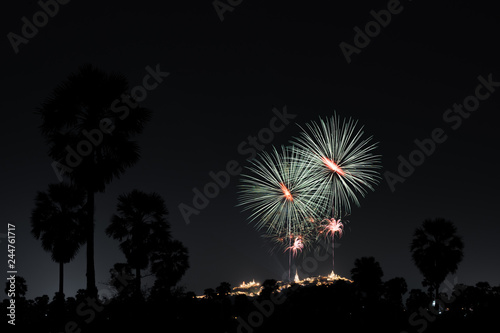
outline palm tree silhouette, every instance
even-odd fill
[[[351,276],[354,284],[358,289],[360,291],[365,294],[368,302],[374,302],[378,297],[382,290],[382,281],[383,271],[379,263],[375,259],[374,257],[363,257],[355,260],[354,267],[351,271]]]
[[[38,192],[35,201],[35,207],[32,212],[31,217],[31,232],[35,238],[41,240],[43,249],[51,254],[51,259],[59,264],[59,296],[63,298],[64,276],[64,264],[70,262],[76,255],[81,247],[85,242],[85,235],[83,226],[83,222],[85,218],[85,213],[83,209],[86,199],[85,192],[65,183],[58,184],[50,184],[47,192]]]
[[[463,257],[463,243],[461,238],[456,234],[457,230],[453,223],[441,218],[433,220],[428,219],[423,222],[422,227],[417,228],[414,233],[410,248],[413,260],[416,265],[424,277],[423,285],[428,286],[434,291],[436,299],[438,299],[439,293],[439,287],[449,273],[454,273],[457,269]]]
[[[106,234],[111,237],[120,241],[120,248],[124,254],[129,265],[136,271],[135,284],[135,291],[137,297],[141,296],[141,270],[148,267],[152,253],[156,250],[158,244],[162,238],[169,240],[170,238],[169,226],[166,219],[168,211],[163,200],[159,194],[155,193],[148,194],[138,190],[133,190],[132,192],[119,196],[117,207],[118,215],[113,215],[110,225],[106,228]]]
[[[53,167],[62,182],[61,174],[68,176],[72,183],[86,190],[87,200],[86,242],[87,246],[87,293],[93,297],[97,296],[94,262],[94,193],[104,192],[105,186],[138,161],[140,157],[138,144],[130,139],[143,131],[145,123],[152,117],[150,111],[140,107],[128,94],[128,81],[124,76],[113,73],[109,74],[90,65],[82,65],[78,71],[54,89],[50,97],[45,100],[36,112],[42,117],[41,131],[49,145],[49,156],[54,160]]]

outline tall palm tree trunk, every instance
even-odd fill
[[[140,269],[138,266],[136,269],[136,294],[139,299],[141,295],[141,280]]]
[[[87,188],[87,212],[88,216],[86,228],[87,250],[87,270],[86,274],[87,280],[87,293],[89,297],[97,298],[97,290],[95,282],[94,254],[94,193],[92,188]]]
[[[59,290],[56,297],[56,301],[57,321],[62,325],[65,320],[65,299],[63,291],[64,287],[64,262],[61,260],[59,263]]]
[[[435,308],[439,313],[439,303],[438,305],[439,290],[440,284],[436,283],[435,288]]]
[[[59,264],[59,293],[62,298],[63,293],[64,281],[64,265],[63,261],[60,261]]]

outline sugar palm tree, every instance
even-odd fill
[[[86,242],[87,246],[87,292],[90,296],[97,297],[97,291],[95,280],[94,255],[94,193],[104,192],[106,185],[122,174],[140,159],[138,144],[130,139],[143,131],[145,123],[152,117],[150,111],[140,107],[128,94],[128,82],[124,76],[113,73],[109,74],[90,65],[83,65],[65,81],[55,88],[52,93],[37,111],[42,120],[41,131],[49,145],[49,155],[54,161],[52,165],[61,182],[61,174],[68,177],[73,184],[85,189],[87,196]]]
[[[456,234],[457,230],[453,223],[441,218],[433,220],[428,219],[424,221],[421,227],[417,228],[414,233],[410,248],[413,260],[416,265],[424,277],[423,285],[428,286],[433,290],[437,299],[439,295],[439,287],[449,273],[454,273],[457,269],[463,257],[463,243],[461,238]]]
[[[64,277],[64,264],[69,262],[76,256],[81,246],[86,242],[83,224],[85,217],[84,207],[86,200],[85,192],[65,183],[58,184],[50,184],[47,192],[38,192],[35,201],[35,207],[32,212],[31,217],[31,232],[36,239],[41,241],[43,250],[51,253],[51,257],[53,261],[59,263],[59,296],[63,297]]]
[[[118,214],[113,215],[110,225],[106,229],[106,234],[111,237],[120,241],[120,248],[126,258],[128,263],[135,271],[135,291],[137,296],[141,296],[141,270],[146,269],[150,261],[150,257],[157,247],[160,241],[166,241],[170,240],[169,226],[166,219],[168,211],[164,202],[160,195],[155,193],[148,194],[134,189],[132,192],[119,196],[117,207]]]

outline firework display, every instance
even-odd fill
[[[250,221],[256,221],[257,230],[264,228],[266,232],[275,235],[285,234],[290,235],[299,235],[306,232],[308,228],[304,221],[315,214],[318,208],[316,203],[312,200],[315,188],[314,179],[306,175],[309,169],[305,163],[294,163],[298,158],[298,153],[296,148],[281,147],[280,151],[274,148],[271,153],[263,152],[255,159],[251,161],[251,165],[248,169],[248,173],[242,174],[240,189],[240,203],[244,210],[251,210]]]
[[[336,232],[340,237],[341,237],[343,233],[343,228],[344,226],[340,219],[330,218],[332,219],[326,219],[322,220],[320,225],[319,228],[319,234],[323,234],[327,237],[331,237],[332,245],[332,264],[334,268],[334,241]]]
[[[373,190],[373,186],[379,182],[380,156],[371,153],[376,147],[376,143],[371,143],[372,137],[363,138],[363,127],[357,129],[357,121],[350,119],[342,121],[335,115],[330,118],[309,123],[299,136],[292,141],[293,146],[298,147],[299,157],[298,163],[305,163],[309,169],[309,175],[317,186],[314,196],[314,200],[318,207],[322,207],[324,212],[316,212],[321,215],[338,218],[351,212],[351,202],[359,206],[358,195],[364,196],[368,190]]]
[[[293,256],[296,256],[298,252],[300,252],[304,247],[303,241],[301,236],[297,236],[294,241],[294,243],[293,245],[288,247],[286,250],[289,250],[292,254],[293,252]]]
[[[331,239],[333,249],[335,235],[342,236],[344,226],[339,217],[351,212],[351,202],[359,206],[359,195],[364,196],[379,181],[380,156],[372,154],[377,144],[371,142],[372,138],[363,138],[363,127],[358,129],[357,122],[350,119],[341,121],[336,114],[331,117],[307,124],[298,137],[291,141],[291,147],[273,148],[272,153],[261,152],[242,175],[239,187],[239,204],[245,210],[251,210],[250,220],[255,221],[257,230],[264,229],[266,237],[270,238],[285,252],[289,251],[289,273],[292,254],[294,257],[313,242],[323,236]]]

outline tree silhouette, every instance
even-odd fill
[[[259,298],[265,299],[269,299],[272,293],[278,289],[278,285],[276,280],[274,279],[266,279],[262,284],[262,289],[259,295]]]
[[[26,293],[28,289],[26,281],[24,277],[17,275],[15,278],[15,284],[14,282],[15,288],[15,292],[17,300],[24,298]],[[4,290],[6,294],[9,294],[10,286],[10,281],[6,281],[6,287]]]
[[[222,298],[228,295],[231,291],[231,287],[230,283],[226,282],[221,282],[220,284],[215,290],[219,298]]]
[[[85,204],[86,198],[85,192],[65,183],[51,184],[47,192],[38,192],[35,201],[35,207],[32,212],[31,217],[31,232],[35,238],[41,240],[43,249],[51,254],[52,261],[59,263],[59,288],[58,293],[59,297],[64,298],[64,264],[70,262],[77,254],[81,246],[85,241],[85,234],[83,228],[83,223],[85,218],[85,214],[83,208]]]
[[[407,309],[410,313],[415,312],[421,307],[427,307],[430,301],[429,297],[425,292],[420,289],[411,289],[409,293],[409,295],[406,301],[406,307]]]
[[[77,303],[81,303],[84,302],[87,296],[86,295],[86,290],[84,289],[78,289],[76,294],[75,295],[75,299]]]
[[[373,300],[377,297],[381,290],[382,284],[382,280],[383,272],[380,264],[376,261],[374,257],[363,257],[355,260],[354,267],[351,271],[351,276],[354,282],[354,285],[363,293],[368,297],[366,298]]]
[[[428,219],[423,222],[422,226],[415,230],[410,248],[413,261],[424,277],[423,286],[429,286],[430,292],[434,291],[435,295],[435,299],[438,299],[439,291],[439,287],[449,273],[455,273],[463,257],[463,243],[460,237],[456,234],[457,230],[453,223],[441,218],[433,220]]]
[[[216,291],[212,288],[207,288],[204,290],[204,294],[206,298],[207,299],[214,299],[216,295]]]
[[[143,131],[145,123],[152,117],[150,111],[140,107],[128,94],[128,82],[124,76],[113,73],[109,74],[90,65],[82,65],[75,74],[71,74],[65,81],[55,88],[49,98],[45,100],[37,111],[42,120],[41,131],[49,145],[49,156],[55,161],[52,165],[61,182],[61,175],[68,176],[74,184],[86,190],[87,196],[86,242],[87,246],[87,293],[93,297],[97,297],[94,262],[94,193],[104,192],[105,186],[138,161],[140,157],[138,144],[130,139]]]
[[[109,284],[116,289],[117,293],[117,298],[126,299],[132,296],[135,291],[134,285],[130,282],[134,279],[130,265],[126,263],[115,263],[112,269],[110,269],[110,277]]]
[[[152,293],[166,295],[170,294],[170,289],[178,283],[189,267],[188,255],[188,251],[179,240],[169,240],[168,237],[163,237],[161,231],[157,231],[156,238],[159,242],[151,256],[151,272],[157,276],[152,289]]]
[[[36,297],[35,297],[33,306],[44,316],[47,314],[48,306],[50,299],[48,295],[44,294],[44,295]]]
[[[120,248],[126,257],[128,264],[136,271],[135,284],[136,297],[141,295],[141,276],[140,272],[148,267],[152,253],[157,249],[157,245],[170,239],[169,225],[167,223],[166,217],[168,211],[163,200],[159,194],[155,193],[147,194],[141,191],[133,190],[132,192],[119,196],[117,207],[118,215],[113,215],[110,225],[106,228],[106,234],[111,237],[120,241]]]
[[[383,283],[384,291],[384,295],[386,300],[392,305],[399,310],[403,310],[403,306],[402,299],[403,295],[407,292],[407,285],[405,279],[401,277],[396,277]]]

